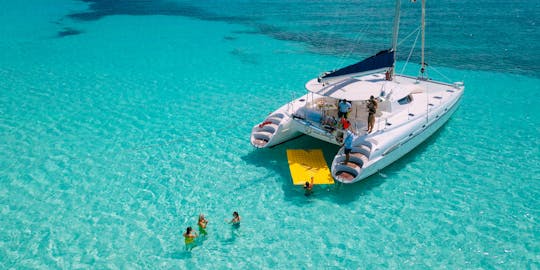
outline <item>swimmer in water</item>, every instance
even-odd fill
[[[228,223],[231,223],[235,228],[239,228],[240,226],[241,217],[239,216],[238,212],[234,211],[233,214],[233,219]]]
[[[186,232],[183,234],[185,243],[187,250],[191,250],[195,245],[195,239],[196,239],[198,235],[194,232],[193,231],[191,226],[189,226],[188,228],[187,226]]]
[[[312,175],[310,181],[311,182],[306,181],[303,187],[305,191],[305,196],[310,196],[313,192],[314,181],[314,177]]]
[[[202,235],[206,236],[207,234],[206,228],[208,223],[208,221],[203,214],[200,214],[199,217],[198,223],[199,229],[199,233]]]

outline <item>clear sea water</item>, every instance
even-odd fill
[[[343,186],[317,186],[313,196],[306,198],[300,188],[291,184],[286,155],[287,148],[322,148],[329,162],[338,148],[305,136],[272,149],[256,150],[248,143],[251,127],[280,105],[304,93],[304,83],[321,72],[345,65],[386,47],[392,22],[393,1],[203,1],[88,1],[65,0],[15,1],[0,0],[0,253],[1,269],[184,269],[188,268],[293,269],[540,269],[540,179],[539,152],[540,118],[539,35],[540,1],[429,1],[427,60],[437,71],[430,75],[465,82],[466,91],[459,109],[441,130],[408,155],[361,183]],[[187,252],[181,235],[187,226],[196,227],[197,215],[204,212],[209,220],[208,236]],[[403,1],[402,39],[415,28],[419,5]],[[243,218],[238,231],[225,222],[237,210]],[[403,42],[401,60],[406,58],[415,36]],[[417,67],[409,63],[406,69],[414,75]]]

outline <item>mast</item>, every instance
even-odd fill
[[[425,48],[425,0],[422,0],[422,4],[421,23],[421,69],[420,71],[422,75],[422,77],[424,76],[425,68],[426,65],[425,62],[424,52]]]
[[[401,2],[400,0],[396,0],[395,13],[393,31],[392,50],[394,53],[394,62],[392,66],[392,69],[390,73],[391,78],[393,78],[393,75],[395,67],[395,63],[397,58],[397,53],[396,55],[397,50],[398,36],[399,30],[400,12]]]
[[[421,73],[422,79],[424,79],[425,67],[425,57],[424,53],[425,45],[425,0],[422,0],[421,21],[421,67],[420,71]],[[427,86],[426,89],[426,124],[429,123],[429,91]]]

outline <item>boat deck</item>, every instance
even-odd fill
[[[411,102],[398,108],[389,108],[390,105],[380,101],[373,131],[382,130],[405,123],[411,119],[419,115],[424,115],[442,104],[446,104],[449,99],[458,94],[459,88],[455,85],[427,80],[420,80],[414,77],[400,75],[396,75],[394,81],[386,81],[383,73],[378,73],[356,78],[355,83],[348,84],[346,91],[355,91],[359,92],[367,90],[374,93],[381,93],[383,92],[399,95],[405,92],[409,93],[412,98]],[[308,106],[312,110],[313,114],[307,113],[306,118],[315,123],[319,123],[323,126],[331,126],[339,128],[339,124],[337,120],[337,100],[329,97],[324,97],[316,94]],[[367,133],[367,120],[368,116],[367,101],[354,101],[352,104],[352,110],[349,114],[348,119],[351,122],[353,129],[359,135]],[[309,87],[315,90],[318,86],[308,83]],[[342,91],[334,89],[333,91]]]

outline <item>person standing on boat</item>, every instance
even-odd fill
[[[368,111],[368,126],[367,133],[371,133],[373,129],[375,121],[375,116],[378,104],[377,103],[374,97],[375,96],[370,96],[370,100],[369,100],[367,105]]]
[[[342,118],[343,116],[346,120],[348,117],[348,115],[351,110],[352,106],[350,102],[349,102],[345,99],[341,100],[340,100],[338,104],[338,118]]]
[[[355,136],[353,132],[349,129],[347,129],[343,146],[344,146],[344,152],[346,156],[345,160],[343,164],[347,164],[349,162],[350,154],[351,150],[352,152],[352,144]]]

